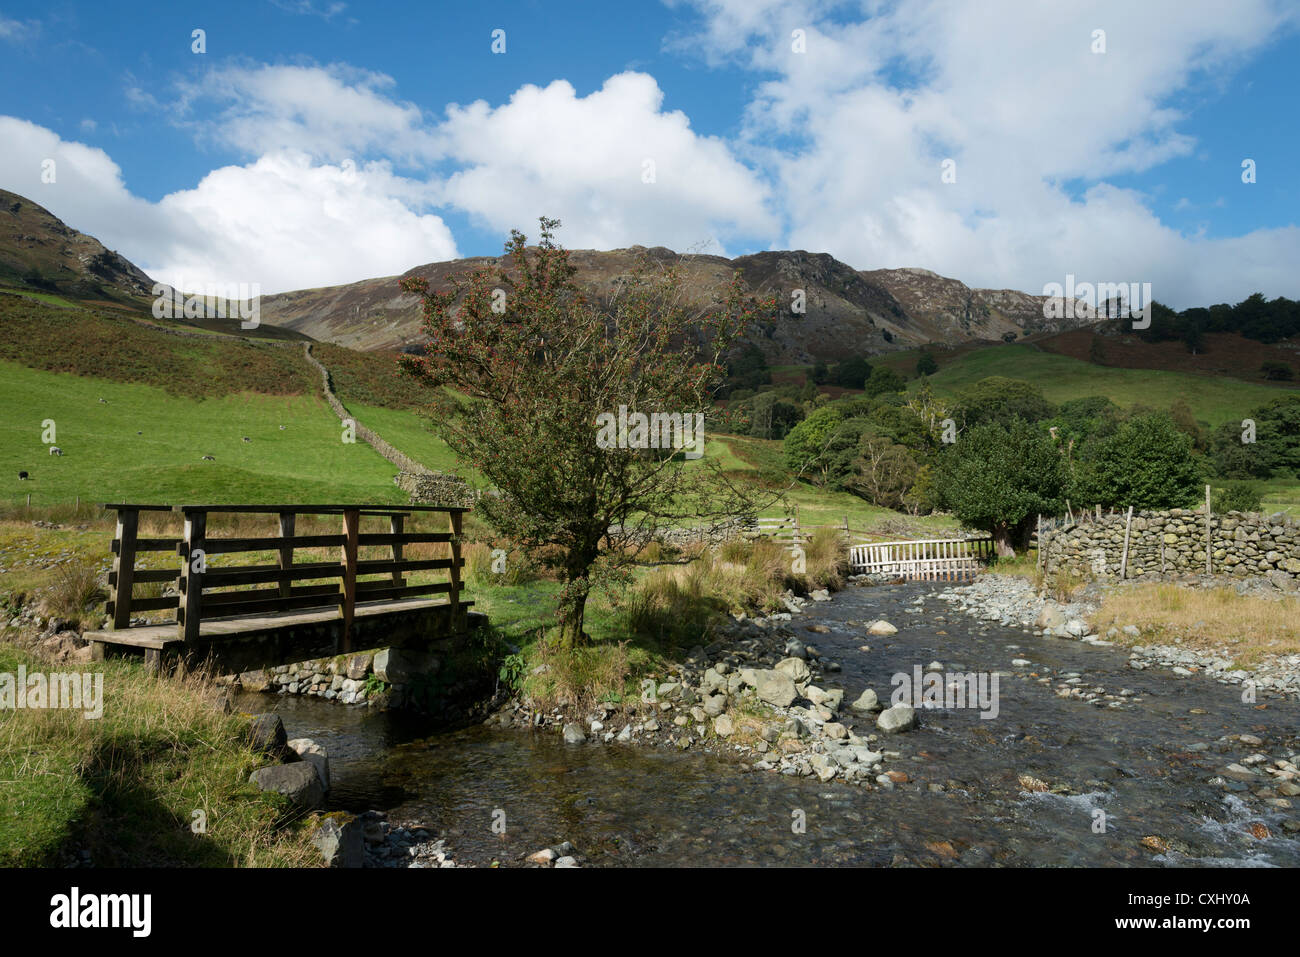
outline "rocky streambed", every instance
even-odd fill
[[[1087,609],[1064,607],[1060,624],[1035,625],[1044,608],[1017,586],[982,578],[971,588],[921,584],[850,588],[825,601],[793,601],[782,615],[737,622],[647,689],[647,700],[581,714],[537,714],[515,701],[483,726],[435,734],[415,716],[348,708],[287,696],[275,700],[290,734],[319,742],[331,755],[331,806],[355,812],[381,810],[400,837],[422,828],[456,864],[546,866],[762,864],[905,866],[1102,866],[1295,865],[1300,863],[1300,726],[1295,698],[1270,685],[1249,705],[1230,677],[1135,664],[1127,649],[1086,632],[1062,641]],[[921,690],[907,711],[894,710],[895,692]]]
[[[1226,648],[1204,651],[1168,643],[1132,644],[1143,635],[1135,624],[1109,628],[1104,637],[1093,632],[1086,620],[1097,608],[1102,586],[1091,585],[1077,602],[1061,603],[1040,595],[1026,579],[986,573],[970,584],[946,589],[939,597],[980,620],[996,622],[1001,626],[1031,630],[1034,635],[1070,639],[1105,647],[1122,636],[1126,641],[1130,667],[1139,670],[1155,666],[1184,678],[1200,672],[1224,683],[1248,686],[1253,691],[1267,695],[1286,695],[1300,699],[1300,654],[1274,654],[1248,667],[1236,663]],[[1293,589],[1281,589],[1264,578],[1242,581],[1195,575],[1186,577],[1179,585],[1187,588],[1228,587],[1255,597],[1276,599],[1292,593]]]

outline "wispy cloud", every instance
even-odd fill
[[[270,0],[273,5],[291,14],[317,16],[329,21],[344,12],[348,4],[341,2],[330,2],[319,5],[311,0]]]
[[[24,42],[35,38],[41,29],[38,21],[20,21],[6,18],[0,14],[0,38],[12,42]]]

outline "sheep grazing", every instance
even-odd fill
[[[204,455],[201,460],[208,461],[215,461],[215,457],[211,455]]]
[[[49,449],[49,454],[52,455],[63,456],[63,450],[56,446],[51,446]]]
[[[19,481],[26,480],[30,477],[29,476],[27,471],[19,471],[18,477]]]
[[[278,429],[282,431],[286,429],[286,426],[282,425],[280,425]]]
[[[104,398],[100,397],[98,401],[99,401],[100,404],[107,404],[107,400]]]
[[[251,442],[251,438],[246,436],[242,437],[243,442],[247,443]]]
[[[138,435],[142,435],[142,431],[140,431],[138,430],[136,434]]]

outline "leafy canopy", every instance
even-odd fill
[[[435,428],[460,459],[472,465],[500,494],[483,497],[476,508],[497,530],[524,547],[539,549],[564,583],[558,610],[561,643],[582,644],[585,603],[592,587],[627,581],[627,566],[662,524],[708,522],[755,509],[747,494],[726,481],[711,459],[687,462],[672,448],[609,448],[598,442],[601,415],[677,415],[676,422],[692,428],[725,376],[722,360],[760,308],[743,297],[738,274],[714,306],[700,312],[686,306],[679,271],[644,262],[606,297],[594,298],[578,286],[568,252],[553,241],[558,221],[542,218],[539,246],[530,249],[523,234],[513,230],[502,266],[478,268],[451,290],[431,291],[425,278],[403,278],[401,288],[422,297],[427,354],[400,356],[401,369],[437,391]],[[776,303],[770,299],[761,310],[772,313]]]

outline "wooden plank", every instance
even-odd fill
[[[343,596],[341,605],[343,622],[342,650],[345,654],[351,651],[351,626],[355,614],[356,596],[357,557],[360,515],[359,510],[351,509],[344,512],[344,528],[345,542],[342,548],[342,572]]]
[[[179,578],[181,573],[179,569],[149,569],[137,568],[132,571],[132,583],[168,582],[175,581]],[[120,578],[120,571],[109,571],[108,582],[110,586],[117,585]]]
[[[184,524],[185,554],[180,587],[183,599],[178,608],[178,633],[187,643],[195,641],[199,638],[202,610],[202,596],[205,574],[195,566],[203,567],[198,560],[200,552],[206,562],[205,542],[206,524],[206,512],[186,512]]]
[[[176,552],[181,543],[181,539],[175,538],[136,538],[135,547],[136,552],[151,551],[161,551]],[[112,542],[110,547],[112,554],[118,554],[121,543],[116,537]]]
[[[441,582],[423,585],[410,585],[396,588],[392,587],[369,590],[360,593],[359,601],[368,603],[382,601],[389,601],[400,598],[434,594],[451,594],[453,586],[451,582]],[[454,603],[459,607],[471,603],[459,602]]]
[[[253,601],[281,597],[318,596],[328,596],[340,594],[338,584],[331,585],[291,586],[288,596],[283,595],[278,586],[270,588],[219,592],[205,591],[204,599],[205,607],[214,608],[243,601]]]
[[[405,571],[448,569],[453,567],[453,559],[409,559],[395,562],[388,559],[357,561],[357,574],[381,574],[398,573]],[[463,567],[463,559],[458,562]]]
[[[409,532],[398,535],[387,533],[364,533],[359,535],[357,543],[361,546],[390,546],[394,544],[445,543],[451,540],[451,533],[447,532],[429,533]]]
[[[343,514],[354,511],[360,514],[390,516],[418,511],[433,512],[466,512],[471,508],[458,506],[410,505],[397,506],[380,504],[348,504],[276,505],[250,504],[190,504],[171,506],[152,506],[158,508],[183,512],[225,513],[236,512],[255,514],[272,514],[290,510],[296,514]]]
[[[244,616],[249,614],[293,610],[307,608],[336,608],[342,602],[342,592],[336,588],[333,592],[285,597],[264,598],[234,602],[224,602],[216,606],[208,602],[205,606],[206,620],[213,620],[218,617]]]
[[[207,553],[211,555],[255,551],[279,551],[285,548],[322,548],[333,547],[343,544],[343,536],[336,534],[330,535],[315,535],[293,536],[286,543],[285,536],[209,539]],[[290,519],[294,518],[293,513],[287,513]]]
[[[338,562],[314,562],[310,563],[297,563],[287,569],[282,569],[278,566],[243,566],[209,567],[207,577],[207,587],[229,586],[333,578],[341,576],[342,568]]]
[[[143,598],[133,597],[131,608],[133,612],[170,609],[179,607],[179,596],[174,595],[155,598]],[[115,610],[114,603],[111,599],[106,604],[106,614],[112,619]]]
[[[119,550],[113,561],[111,598],[113,603],[113,629],[127,628],[130,624],[135,556],[135,548],[138,526],[138,510],[123,507],[118,512],[116,538],[119,543]]]
[[[131,628],[118,631],[103,631],[85,632],[83,636],[88,641],[146,648],[162,649],[171,644],[180,643],[181,639],[176,636],[174,627],[167,625]]]

